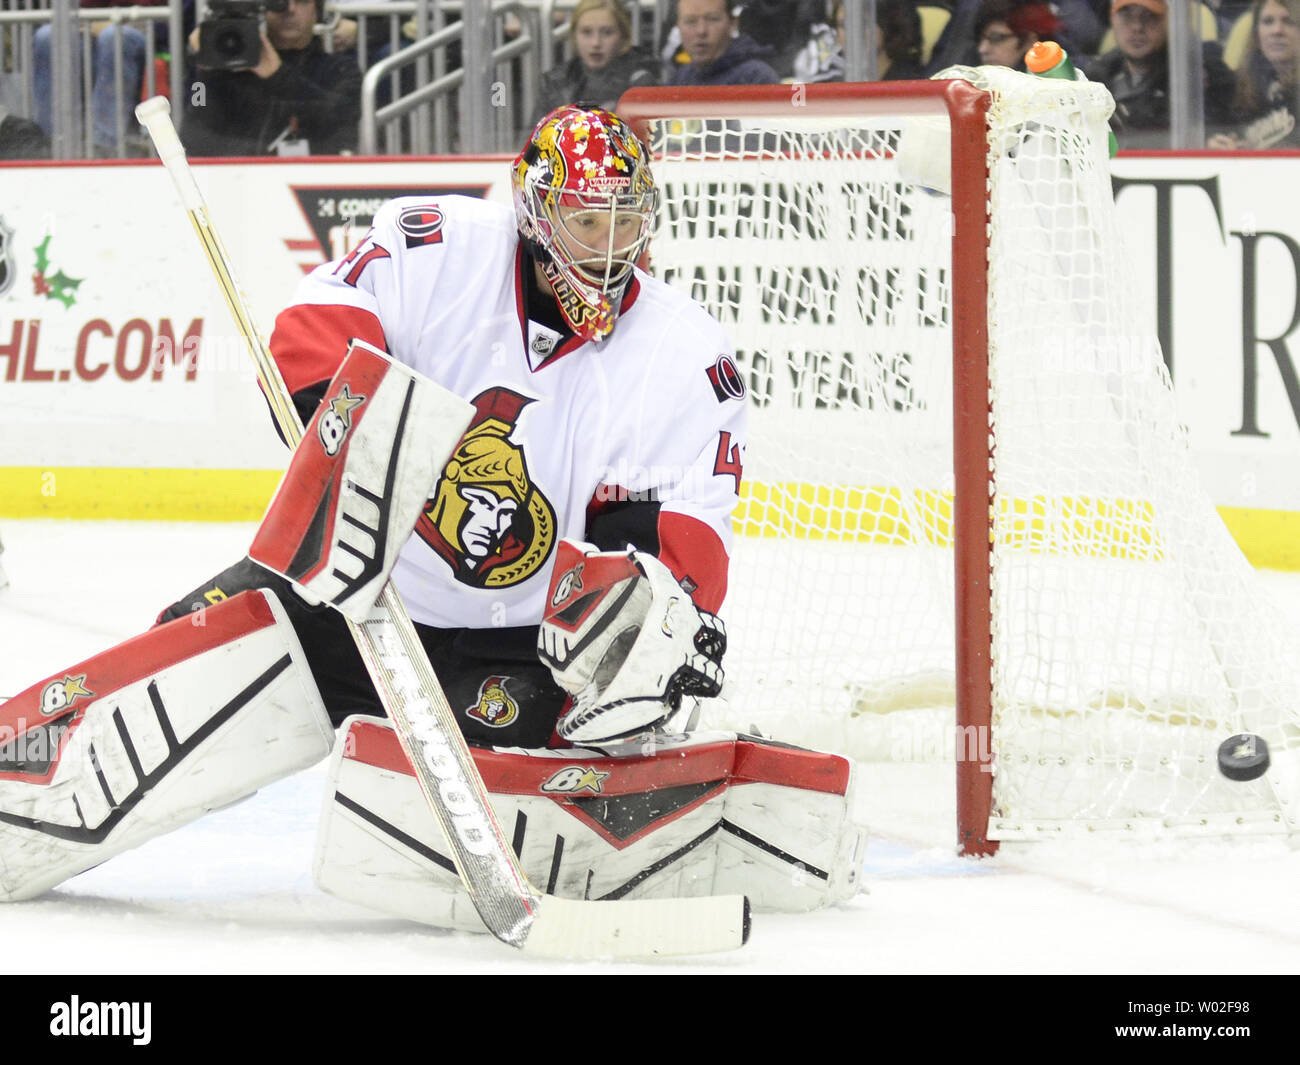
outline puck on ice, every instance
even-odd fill
[[[1268,768],[1270,763],[1267,745],[1262,737],[1252,734],[1239,734],[1230,737],[1221,744],[1218,750],[1218,766],[1224,776],[1235,781],[1250,781],[1262,776]]]

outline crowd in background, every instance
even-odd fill
[[[875,23],[864,41],[876,79],[922,79],[955,64],[1024,67],[1026,52],[1040,40],[1061,43],[1079,70],[1108,87],[1117,102],[1113,124],[1121,149],[1170,147],[1169,2],[1184,3],[1202,38],[1200,61],[1204,147],[1223,149],[1300,148],[1296,120],[1300,90],[1300,0],[875,0]],[[645,7],[625,0],[579,0],[557,10],[564,27],[553,67],[542,74],[521,129],[561,103],[578,102],[611,107],[629,87],[800,83],[845,79],[847,0],[676,0],[655,33],[637,35],[633,20],[645,17]],[[204,69],[199,60],[192,2],[186,5],[188,95],[181,133],[194,155],[333,154],[357,151],[362,68],[392,51],[393,43],[379,37],[358,51],[357,23],[328,13],[322,0],[282,0],[266,13],[259,62],[239,71]],[[93,155],[122,155],[145,149],[121,128],[135,129],[129,110],[139,98],[144,66],[144,31],[107,22],[91,25]],[[49,132],[49,25],[34,34],[31,114],[0,113],[0,155],[17,158],[43,155]],[[82,0],[82,6],[110,7],[128,0]],[[414,37],[408,24],[400,48]]]

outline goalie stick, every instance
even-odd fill
[[[748,899],[740,895],[675,899],[616,901],[573,900],[544,895],[528,882],[495,817],[485,787],[405,607],[390,582],[365,622],[346,621],[423,793],[448,842],[462,882],[488,930],[502,942],[532,954],[553,958],[642,957],[703,953],[737,948],[747,940],[750,924]],[[156,96],[135,108],[176,188],[256,366],[258,377],[280,430],[291,447],[300,441],[304,429],[278,368],[255,325],[247,299],[233,277],[229,257],[210,222],[207,209],[171,119],[168,101]]]

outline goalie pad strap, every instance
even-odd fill
[[[248,592],[156,628],[33,686],[0,707],[0,900],[27,899],[122,851],[249,794],[265,784],[313,763],[328,753],[332,732],[297,640],[278,602],[264,592]]]
[[[253,560],[292,580],[310,601],[326,601],[356,622],[366,619],[422,511],[444,463],[470,421],[472,405],[363,342],[355,339],[299,444],[249,551]]]

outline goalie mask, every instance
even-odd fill
[[[513,191],[519,234],[534,254],[554,292],[563,317],[575,334],[589,341],[601,340],[612,331],[623,295],[633,276],[633,266],[646,247],[658,194],[648,167],[645,149],[631,129],[612,112],[564,105],[542,119],[513,166]]]

